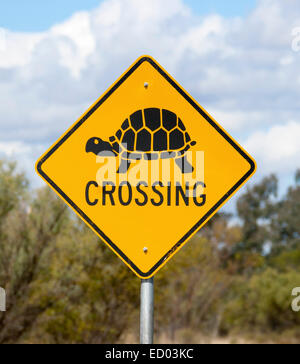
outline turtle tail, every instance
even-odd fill
[[[194,146],[198,143],[196,141],[192,141],[190,144],[192,146]]]

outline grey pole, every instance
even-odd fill
[[[151,279],[143,280],[141,282],[141,297],[140,318],[140,344],[153,344],[154,328],[154,280],[152,277]]]

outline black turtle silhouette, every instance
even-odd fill
[[[108,143],[97,137],[90,138],[86,145],[86,153],[92,152],[96,155],[113,155],[121,157],[121,162],[118,173],[126,173],[131,165],[131,161],[144,159],[146,160],[167,159],[173,158],[183,173],[192,173],[194,169],[187,159],[186,152],[197,143],[192,141],[181,119],[173,112],[156,108],[151,108],[137,111],[124,121],[120,130],[117,131],[116,135],[110,138]]]

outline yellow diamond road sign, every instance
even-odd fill
[[[141,57],[37,162],[37,172],[56,192],[141,279],[150,278],[202,227],[255,172],[255,162],[197,102],[183,90],[173,78],[151,57]]]

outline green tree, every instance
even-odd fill
[[[137,308],[139,299],[138,280],[100,240],[96,235],[72,214],[67,206],[47,187],[34,192],[29,190],[27,181],[22,174],[17,173],[15,164],[0,162],[0,252],[0,286],[6,289],[7,297],[7,311],[0,314],[0,343],[34,342],[45,343],[113,343],[118,341],[131,324],[130,318]]]
[[[7,311],[0,316],[0,343],[11,342],[16,342],[27,332],[33,328],[40,314],[46,310],[54,302],[50,299],[46,300],[43,296],[33,298],[33,288],[39,277],[55,246],[56,239],[64,229],[69,220],[66,207],[48,190],[40,190],[31,203],[28,199],[22,198],[18,190],[20,183],[12,183],[10,187],[10,192],[6,195],[9,200],[13,194],[13,188],[17,188],[15,192],[19,196],[18,202],[1,220],[1,225],[4,232],[0,244],[1,255],[0,260],[0,281],[7,294]],[[11,175],[12,179],[20,177]],[[9,201],[4,203],[8,205]]]
[[[276,202],[273,200],[277,197],[278,183],[276,176],[272,175],[272,176],[264,178],[260,183],[249,188],[247,190],[239,199],[237,203],[237,208],[238,216],[242,222],[242,240],[238,247],[241,250],[246,250],[260,254],[264,253],[264,245],[270,237],[269,224],[272,217],[276,211]]]
[[[299,186],[300,171],[297,171],[295,178],[295,185],[289,188],[286,195],[278,204],[277,210],[277,214],[273,217],[271,226],[273,234],[272,239],[272,256],[277,255],[287,251],[300,250],[300,184]]]
[[[56,253],[52,257],[49,271],[45,271],[37,287],[39,291],[41,286],[45,291],[51,291],[54,302],[41,318],[41,329],[48,342],[55,343],[79,343],[94,344],[115,343],[121,340],[123,335],[128,332],[139,306],[139,280],[99,239],[95,234],[78,219],[75,219],[73,227],[69,234],[58,242]]]
[[[267,334],[271,332],[280,333],[285,330],[296,329],[300,323],[300,316],[291,309],[292,298],[291,295],[293,288],[299,286],[300,278],[299,272],[295,271],[280,273],[273,269],[269,268],[262,272],[253,275],[250,280],[241,277],[237,279],[233,288],[229,294],[229,299],[224,314],[224,318],[222,322],[222,328],[223,332],[250,332],[255,333],[259,332]]]
[[[156,277],[156,290],[157,324],[158,334],[166,333],[172,342],[176,341],[176,333],[180,330],[187,329],[197,331],[206,330],[209,332],[218,331],[219,317],[222,313],[219,309],[222,298],[230,285],[231,279],[221,267],[218,252],[206,239],[196,236],[176,256]]]

